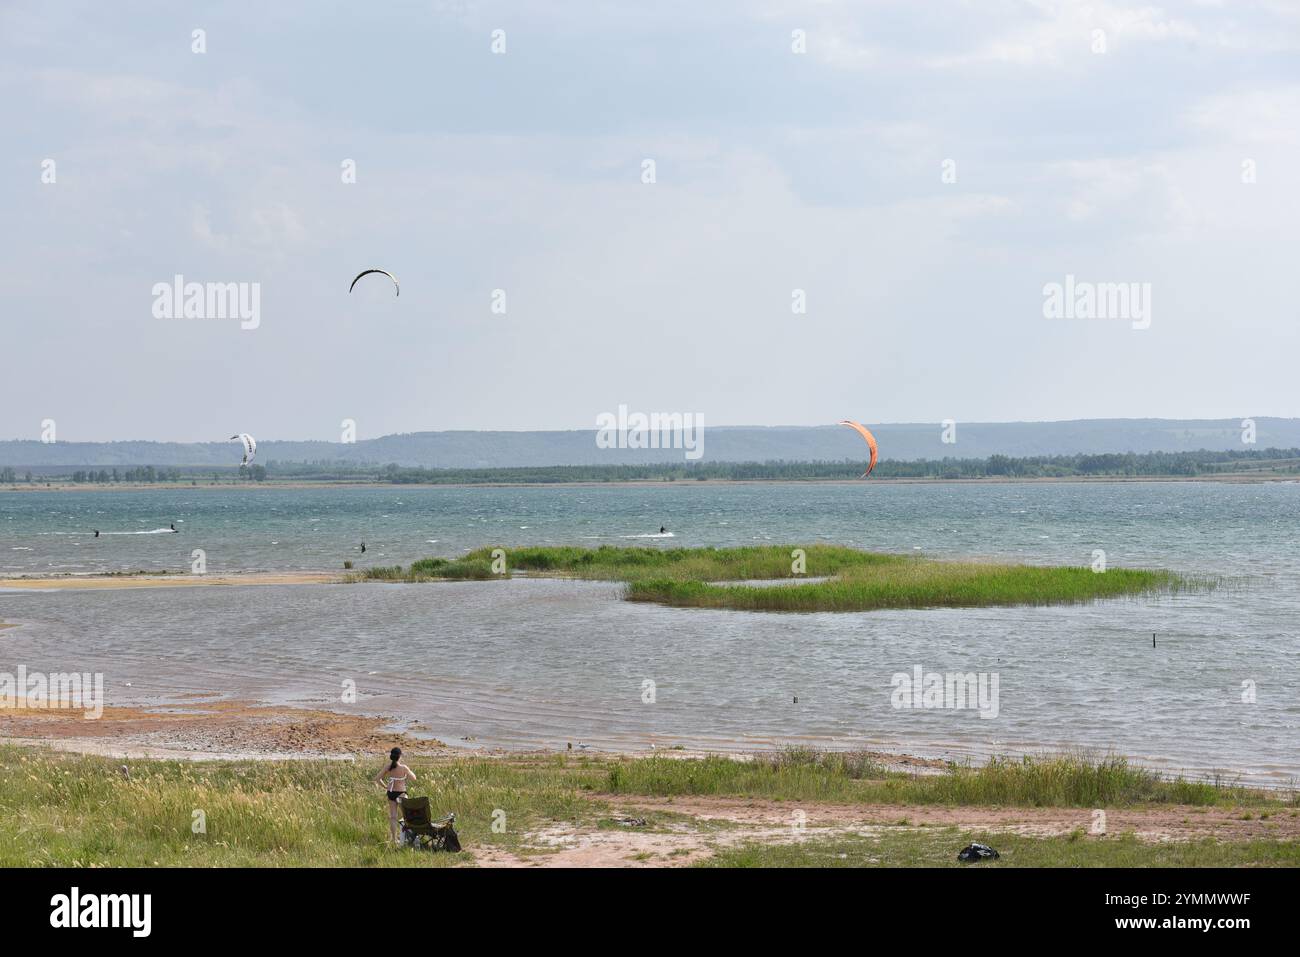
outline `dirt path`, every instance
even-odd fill
[[[963,830],[1010,833],[1032,837],[1061,836],[1093,827],[1093,810],[1081,808],[1003,808],[912,805],[847,805],[709,797],[650,798],[597,795],[591,797],[611,805],[613,819],[637,820],[656,813],[682,816],[648,830],[635,826],[578,827],[555,824],[528,834],[520,854],[496,848],[474,850],[476,862],[485,867],[646,867],[686,866],[711,856],[716,850],[749,842],[794,843],[807,837],[868,836],[903,829],[957,827]],[[1300,818],[1284,812],[1263,820],[1231,809],[1173,806],[1153,808],[1106,810],[1106,832],[1111,835],[1131,833],[1144,842],[1187,841],[1210,837],[1222,840],[1300,840]]]

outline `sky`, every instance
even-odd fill
[[[210,440],[245,431],[266,439],[339,439],[345,418],[359,437],[439,429],[593,429],[601,412],[692,413],[709,425],[1051,420],[1074,418],[1300,416],[1296,369],[1300,339],[1300,4],[1285,0],[1148,4],[1022,0],[859,2],[394,2],[379,8],[329,3],[5,2],[0,5],[0,371],[0,438],[39,438],[51,419],[61,440]],[[178,274],[187,283],[235,284],[258,299],[256,322],[191,315],[159,298]],[[1135,284],[1129,307],[1102,318],[1049,318],[1045,288],[1073,284]],[[402,290],[375,274],[348,285],[366,267],[392,271]]]

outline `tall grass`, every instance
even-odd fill
[[[887,773],[864,755],[796,751],[746,762],[717,757],[686,761],[658,757],[625,762],[610,769],[605,785],[611,793],[659,795],[710,795],[761,796],[788,800],[813,799],[882,804],[1116,807],[1149,804],[1209,805],[1279,799],[1230,784],[1167,779],[1150,770],[1133,766],[1119,756],[1096,760],[1073,755],[1018,759],[994,759],[982,767],[954,766],[939,774]]]
[[[906,608],[1068,604],[1125,596],[1173,593],[1193,587],[1193,583],[1168,571],[1115,569],[1099,574],[1086,567],[1049,567],[917,560],[901,566],[849,570],[834,579],[784,587],[740,585],[724,587],[698,581],[650,580],[630,583],[625,593],[628,600],[656,602],[681,607],[722,608],[759,611],[859,611]]]
[[[796,546],[751,546],[728,548],[678,548],[618,547],[605,545],[595,549],[578,547],[528,547],[505,550],[509,569],[579,578],[632,582],[651,579],[679,581],[732,581],[794,578],[792,553]],[[848,568],[899,565],[913,560],[908,556],[869,552],[838,546],[812,545],[803,547],[807,575],[831,575]],[[486,560],[493,549],[483,548],[469,553],[462,561]]]
[[[467,556],[460,559],[431,558],[415,561],[405,570],[401,565],[373,567],[366,570],[362,577],[369,580],[409,582],[420,582],[442,580],[486,580],[499,577],[492,572],[490,559]]]
[[[130,761],[130,779],[120,773],[121,761],[0,747],[0,866],[273,866],[443,865],[466,861],[464,856],[400,853],[383,846],[388,834],[388,813],[384,796],[370,780],[383,764],[380,756],[369,762],[332,761],[240,762]],[[434,764],[415,759],[409,761],[419,777],[411,792],[429,796],[435,813],[457,812],[457,830],[466,845],[503,844],[509,846],[533,820],[574,819],[589,812],[589,805],[564,769],[541,764],[523,767],[504,762],[469,759]],[[504,835],[492,832],[493,813],[502,810],[511,826]],[[201,820],[206,831],[195,834],[195,822]]]

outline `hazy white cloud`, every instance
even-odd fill
[[[269,6],[250,32],[245,11],[210,9],[208,54],[189,53],[189,17],[146,17],[84,4],[73,18],[22,2],[0,13],[0,83],[14,113],[0,161],[0,201],[25,228],[0,235],[0,273],[15,321],[5,329],[11,372],[0,436],[24,434],[57,390],[68,436],[200,439],[255,420],[264,435],[334,437],[340,417],[357,418],[366,434],[444,428],[590,427],[597,411],[618,405],[699,411],[711,422],[828,423],[852,409],[875,420],[1048,418],[1117,415],[1300,414],[1289,368],[1299,326],[1282,281],[1296,256],[1300,189],[1292,175],[1300,91],[1279,55],[1293,10],[1274,4],[959,3],[565,4],[554,8],[450,1],[399,5],[381,27],[290,2]],[[1157,285],[1150,331],[1043,321],[1040,287],[1066,274]],[[256,332],[151,319],[148,288],[178,273],[203,281],[260,281],[263,321]],[[402,279],[401,299],[346,284],[368,266],[391,268]],[[1249,364],[1222,361],[1233,329],[1250,329]],[[506,28],[511,52],[493,58],[488,31]],[[58,160],[58,185],[40,185],[39,162]],[[808,56],[789,51],[794,28],[808,30]],[[1108,54],[1090,52],[1091,29],[1107,30]],[[490,313],[489,295],[506,289],[508,313]],[[808,313],[791,313],[791,290],[807,292]],[[343,159],[357,161],[357,183],[340,182]],[[1258,162],[1258,183],[1242,184],[1244,159]],[[641,183],[642,160],[656,161],[657,183]],[[955,161],[956,182],[941,180],[944,159]]]
[[[1267,89],[1244,89],[1231,93],[1212,96],[1193,106],[1188,113],[1191,122],[1206,133],[1229,143],[1244,146],[1295,146],[1300,143],[1300,84]]]

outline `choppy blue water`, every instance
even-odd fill
[[[110,701],[119,704],[191,689],[421,719],[443,740],[505,745],[754,748],[795,741],[837,747],[871,746],[951,757],[1074,747],[1118,751],[1164,768],[1201,774],[1221,770],[1279,784],[1300,774],[1300,485],[1191,483],[966,485],[867,484],[660,485],[538,488],[286,488],[0,493],[0,575],[189,568],[191,550],[204,549],[210,573],[390,564],[492,544],[724,545],[819,541],[945,557],[990,556],[1033,562],[1086,564],[1103,548],[1110,566],[1144,565],[1232,577],[1234,585],[1211,593],[1065,607],[788,615],[665,608],[620,602],[614,585],[518,579],[501,582],[0,593],[0,617],[23,625],[0,633],[0,669],[103,670]],[[924,671],[997,674],[998,717],[985,719],[972,710],[894,708],[891,677]],[[339,701],[349,679],[360,689],[356,706]],[[662,524],[675,536],[648,539]]]

